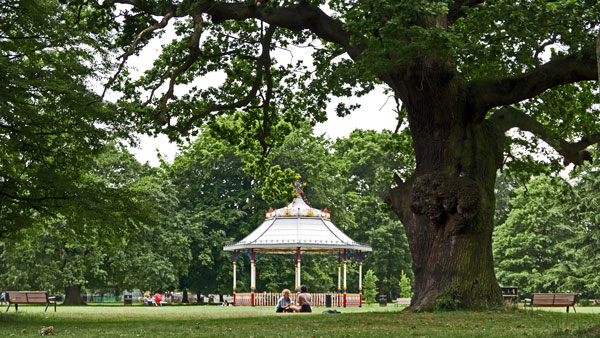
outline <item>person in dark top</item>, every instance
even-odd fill
[[[300,289],[301,293],[297,297],[296,305],[290,307],[296,312],[312,312],[311,303],[311,295],[307,292],[307,288],[304,284]]]

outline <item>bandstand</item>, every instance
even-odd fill
[[[362,253],[372,251],[371,247],[367,244],[355,242],[332,223],[330,213],[326,210],[319,210],[311,207],[297,184],[298,196],[289,204],[283,208],[268,211],[264,222],[250,234],[242,240],[226,245],[223,250],[233,251],[233,287],[234,305],[257,305],[274,306],[280,297],[280,293],[256,292],[256,254],[296,254],[295,267],[296,271],[294,284],[296,292],[292,296],[292,302],[299,291],[301,284],[301,260],[303,255],[310,254],[338,254],[338,292],[324,293],[311,293],[314,306],[325,306],[327,295],[331,296],[332,303],[338,306],[362,306]],[[237,293],[237,257],[242,252],[249,252],[251,265],[251,293]],[[359,273],[359,282],[358,293],[349,293],[347,289],[347,261],[350,253],[356,253],[358,257]]]

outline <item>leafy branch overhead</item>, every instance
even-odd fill
[[[440,72],[435,81],[462,81],[457,91],[465,98],[465,110],[472,112],[469,118],[476,123],[484,121],[490,109],[533,99],[545,91],[567,84],[599,79],[595,44],[598,33],[598,5],[591,2],[554,1],[533,1],[515,5],[510,1],[485,2],[471,1],[400,3],[393,1],[330,1],[327,10],[321,9],[322,1],[250,1],[228,2],[203,0],[178,2],[162,1],[119,0],[99,2],[96,7],[105,9],[107,17],[118,13],[128,30],[130,44],[124,45],[118,69],[106,86],[126,93],[121,102],[131,108],[132,102],[150,129],[166,131],[173,137],[196,132],[199,125],[212,122],[216,116],[241,113],[254,122],[249,131],[259,142],[264,152],[275,142],[269,130],[283,120],[293,123],[312,117],[314,121],[322,121],[331,96],[360,95],[370,91],[376,83],[386,83],[410,111],[414,101],[403,87],[412,79],[422,87],[434,80],[432,72]],[[144,44],[165,29],[171,23],[179,38],[164,46],[153,67],[137,80],[122,74],[127,58],[140,52]],[[273,56],[271,51],[285,51],[295,47],[312,49],[313,66],[300,60],[287,62]],[[205,78],[212,82],[214,72],[224,72],[227,78],[220,84],[201,89],[197,79]],[[566,134],[553,136],[570,139],[579,133],[575,129]],[[121,34],[119,41],[126,41],[126,34]],[[570,27],[582,27],[576,32]],[[421,71],[412,72],[415,66]]]

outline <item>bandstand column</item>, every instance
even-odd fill
[[[346,307],[347,301],[347,252],[345,248],[344,250],[344,270],[343,289],[343,306]]]
[[[254,249],[251,249],[251,305],[253,306],[255,305],[256,279],[256,268],[255,253]]]
[[[340,307],[340,298],[342,290],[341,289],[341,252],[338,251],[338,292],[338,296],[336,302],[338,307],[339,305]]]
[[[298,264],[297,259],[296,257],[294,261],[295,265],[295,271],[294,288],[294,293],[296,293],[298,289]]]
[[[234,250],[233,253],[233,305],[236,305],[236,301],[237,285],[236,287],[237,280],[236,276],[237,264],[237,250]]]
[[[300,247],[297,247],[296,256],[297,270],[296,289],[296,293],[300,293],[301,279],[301,262]]]
[[[338,293],[342,294],[341,293],[342,291],[341,288],[341,252],[338,252]]]
[[[362,305],[362,298],[363,294],[362,285],[362,251],[359,251],[359,298],[360,296],[359,303],[359,307],[363,306]]]

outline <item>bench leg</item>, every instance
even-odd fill
[[[54,310],[56,313],[56,307],[57,303],[55,299],[54,304]]]
[[[47,312],[48,306],[51,304],[48,302],[45,309],[45,312]]]
[[[8,312],[11,304],[9,302],[8,305],[6,309],[6,312]]]
[[[569,313],[569,306],[566,307],[566,312]]]
[[[573,306],[574,311],[576,314],[576,309],[574,305]]]
[[[18,304],[15,304],[15,309],[17,313],[18,310]]]

